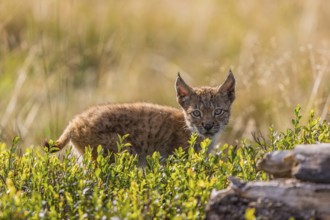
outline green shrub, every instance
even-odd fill
[[[114,216],[123,219],[164,219],[168,218],[183,219],[200,219],[205,217],[205,206],[208,200],[212,189],[222,189],[228,186],[227,176],[232,175],[247,180],[259,180],[267,178],[265,174],[256,170],[256,162],[266,152],[279,149],[291,149],[297,144],[323,142],[330,142],[329,132],[330,124],[326,122],[320,122],[311,111],[308,124],[304,126],[300,125],[300,106],[295,109],[295,117],[292,121],[293,127],[283,132],[278,132],[271,128],[269,138],[255,137],[255,142],[242,141],[239,146],[233,146],[226,144],[219,147],[215,154],[207,155],[207,146],[210,140],[205,140],[201,145],[201,151],[195,152],[191,146],[187,152],[179,148],[173,155],[166,159],[162,158],[157,152],[147,158],[147,163],[144,168],[138,167],[138,161],[136,157],[128,154],[125,148],[130,146],[117,146],[122,151],[109,156],[114,157],[115,163],[110,163],[110,158],[102,156],[102,147],[98,148],[99,155],[96,161],[91,160],[91,152],[89,148],[80,163],[76,157],[70,155],[70,149],[61,157],[45,152],[38,148],[26,150],[23,154],[19,149],[19,139],[15,138],[11,147],[7,150],[5,144],[0,144],[0,219],[109,219]],[[190,141],[191,145],[195,144],[194,135]]]

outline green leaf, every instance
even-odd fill
[[[245,212],[245,219],[248,220],[255,220],[256,218],[255,213],[255,209],[253,208],[247,208]]]

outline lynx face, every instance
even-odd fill
[[[192,132],[195,132],[201,136],[212,138],[222,131],[229,121],[231,104],[232,104],[235,98],[235,79],[231,71],[230,71],[228,76],[224,83],[218,87],[214,88],[208,87],[196,88],[192,88],[187,85],[179,75],[176,83],[177,99],[184,111],[186,123],[189,128]]]

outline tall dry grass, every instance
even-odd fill
[[[234,143],[237,139],[243,137],[250,138],[253,131],[266,131],[271,124],[280,129],[287,127],[294,107],[299,103],[307,113],[313,107],[324,119],[329,117],[330,93],[330,75],[329,71],[330,49],[330,16],[328,12],[330,2],[318,0],[284,1],[211,1],[121,1],[89,0],[69,1],[45,0],[3,0],[0,6],[0,140],[9,142],[14,135],[20,135],[26,145],[38,145],[46,137],[56,138],[73,115],[94,104],[105,102],[121,102],[144,101],[176,106],[175,95],[173,84],[178,71],[182,72],[183,77],[192,85],[216,85],[224,80],[230,67],[237,78],[237,99],[233,107],[233,113],[229,127],[222,137],[222,142]]]

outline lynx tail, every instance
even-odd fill
[[[54,152],[62,150],[66,145],[67,145],[71,138],[71,130],[69,126],[68,126],[57,141],[55,143],[51,143],[51,141],[47,141],[47,139],[44,143],[43,146],[47,147],[50,151],[51,149],[53,153],[54,151],[54,149],[52,148],[58,148]]]

